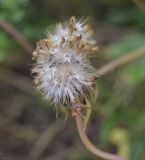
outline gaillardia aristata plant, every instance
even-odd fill
[[[105,159],[112,160],[123,160],[122,158],[102,151],[98,149],[90,142],[85,133],[86,127],[87,122],[90,116],[91,106],[89,102],[89,96],[91,91],[92,95],[96,96],[96,89],[94,84],[94,80],[96,79],[95,71],[88,58],[91,52],[96,52],[98,49],[96,42],[93,37],[93,32],[90,26],[85,21],[81,20],[76,20],[75,17],[71,17],[69,21],[62,24],[62,23],[57,24],[52,30],[51,32],[47,32],[46,38],[39,41],[33,54],[33,58],[35,61],[32,71],[34,78],[34,82],[36,86],[37,91],[47,100],[51,101],[58,110],[61,105],[65,111],[66,107],[76,119],[77,125],[81,140],[88,150],[89,150],[95,155]],[[86,115],[82,119],[82,107],[84,112],[84,106],[87,106],[85,111]]]

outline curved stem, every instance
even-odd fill
[[[124,158],[111,154],[105,152],[95,147],[90,141],[86,135],[85,131],[83,129],[83,123],[81,118],[79,114],[76,114],[75,119],[76,117],[76,122],[78,131],[82,142],[86,148],[96,156],[102,158],[106,160],[125,160]]]
[[[84,132],[86,132],[89,120],[91,116],[92,110],[91,105],[88,99],[86,97],[86,103],[87,107],[88,107],[90,108],[86,108],[86,113],[83,124],[83,128]]]
[[[84,132],[86,132],[88,124],[92,111],[92,110],[93,109],[89,108],[87,109],[86,110],[86,115],[85,116],[83,128]]]
[[[142,47],[136,50],[131,53],[129,53],[116,59],[111,61],[112,62],[109,62],[98,69],[96,70],[96,74],[97,78],[99,78],[103,76],[117,68],[123,65],[138,59],[143,57],[144,55],[145,57],[145,47]]]

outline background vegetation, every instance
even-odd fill
[[[0,0],[0,159],[3,160],[55,160],[95,160],[96,158],[87,151],[82,145],[79,139],[74,121],[70,119],[65,122],[63,121],[64,117],[60,114],[58,122],[55,117],[56,117],[51,105],[44,101],[34,92],[30,70],[32,65],[31,52],[35,46],[36,41],[44,37],[46,30],[53,24],[59,21],[63,21],[74,15],[78,17],[89,17],[95,31],[98,44],[101,49],[92,58],[92,62],[96,68],[117,57],[132,51],[145,45],[145,2],[140,0],[141,5],[136,4],[135,1],[127,0],[51,0]],[[108,74],[97,81],[99,96],[95,104],[91,120],[89,124],[88,133],[89,138],[98,146],[103,149],[110,152],[119,154],[127,157],[131,160],[145,160],[145,156],[144,152],[145,148],[145,58],[141,59],[124,66]]]

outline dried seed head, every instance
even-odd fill
[[[56,104],[70,105],[74,99],[81,99],[84,95],[90,85],[91,80],[94,75],[93,72],[93,67],[90,65],[86,55],[87,52],[93,52],[97,50],[96,44],[92,37],[92,32],[89,26],[84,24],[85,23],[81,21],[77,21],[73,16],[68,23],[62,24],[58,24],[54,29],[52,33],[48,33],[47,38],[39,41],[37,44],[36,50],[33,53],[33,57],[36,61],[32,70],[32,73],[34,73],[35,82],[37,90],[46,98],[44,99],[52,100]]]

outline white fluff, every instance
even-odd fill
[[[87,56],[83,53],[87,50],[92,51],[96,50],[96,45],[94,45],[92,36],[92,32],[89,27],[89,26],[80,21],[76,21],[74,17],[72,17],[69,22],[63,25],[59,24],[55,27],[52,33],[48,33],[48,39],[40,40],[37,44],[36,50],[34,51],[33,56],[36,62],[32,70],[33,73],[35,73],[35,81],[37,90],[42,94],[43,94],[44,98],[48,100],[52,100],[56,104],[60,103],[66,105],[70,105],[75,99],[79,99],[84,96],[87,90],[91,80],[93,76],[93,69],[88,62]]]
[[[92,74],[91,70],[93,69],[87,64],[85,64],[83,58],[76,54],[75,51],[64,46],[65,47],[59,47],[55,49],[53,54],[51,49],[51,53],[52,57],[50,59],[50,54],[46,54],[44,60],[39,61],[36,65],[37,69],[39,69],[39,74],[38,78],[41,83],[37,88],[44,96],[46,100],[47,99],[51,100],[55,103],[61,103],[68,104],[76,98],[78,98],[83,94],[83,90],[88,86]]]

